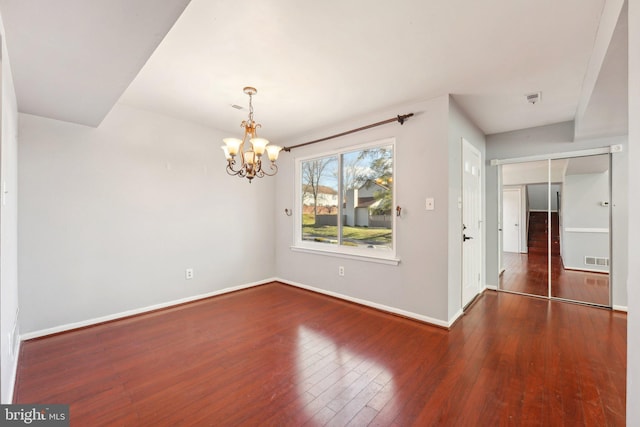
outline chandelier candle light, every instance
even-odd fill
[[[224,138],[223,141],[226,145],[221,147],[224,152],[227,162],[227,174],[242,177],[246,177],[250,181],[255,177],[273,176],[277,173],[278,169],[275,163],[282,148],[282,147],[274,145],[268,145],[269,141],[263,138],[259,138],[257,134],[257,128],[262,126],[254,121],[253,114],[252,96],[256,94],[257,90],[252,87],[246,87],[242,90],[249,96],[249,113],[248,120],[242,121],[241,125],[244,129],[244,135],[242,140],[237,138]],[[270,163],[269,167],[271,174],[263,169],[262,157],[266,150]],[[249,146],[244,146],[247,141],[252,145],[250,149],[245,150]],[[239,163],[236,161],[236,156],[239,156]],[[238,163],[238,168],[233,168]]]

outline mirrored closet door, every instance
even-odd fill
[[[548,179],[548,160],[502,165],[502,255],[502,273],[500,277],[500,290],[539,296],[548,296],[549,290],[548,282],[549,276],[547,249],[548,243],[545,229],[548,209],[547,185]]]
[[[551,161],[551,167],[564,171],[557,195],[552,191],[551,197],[558,199],[558,209],[552,220],[558,223],[558,233],[554,236],[552,231],[551,282],[551,297],[604,306],[610,306],[610,279],[609,275],[610,249],[610,154],[580,157]]]
[[[609,274],[610,252],[610,154],[507,164],[501,165],[501,182],[500,186],[501,214],[499,230],[501,246],[501,269],[499,289],[505,291],[558,299],[609,307],[611,303]]]

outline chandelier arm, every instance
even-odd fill
[[[263,178],[265,175],[263,170],[262,169],[262,161],[261,159],[257,159],[255,164],[254,167],[254,171],[255,171],[254,175],[259,178]]]
[[[274,171],[272,172],[274,173],[269,173],[265,171],[265,170],[261,168],[261,171],[264,175],[269,176],[273,176],[277,174],[278,170],[278,169],[277,165],[273,162],[271,162],[270,165],[270,170]]]
[[[242,167],[238,170],[233,169],[233,165],[235,164],[235,160],[229,160],[226,169],[226,171],[229,175],[234,176],[244,177],[246,173],[245,169]]]

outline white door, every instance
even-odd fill
[[[521,188],[504,188],[502,200],[503,202],[503,219],[502,223],[503,233],[503,251],[517,253],[521,252],[521,193]]]
[[[463,225],[462,260],[462,307],[466,306],[480,291],[481,286],[482,246],[482,202],[481,169],[482,162],[481,153],[466,140],[462,139],[462,215]]]

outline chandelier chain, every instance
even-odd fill
[[[252,94],[250,91],[249,96],[249,117],[250,123],[253,123],[254,121],[253,113],[254,113],[253,109],[252,100]]]

